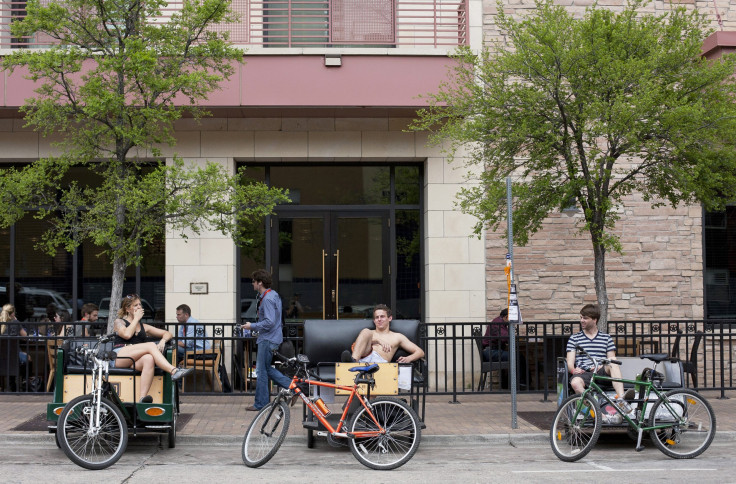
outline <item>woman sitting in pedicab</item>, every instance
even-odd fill
[[[152,403],[152,397],[148,394],[153,380],[155,365],[171,374],[171,379],[175,381],[180,379],[192,371],[192,368],[185,369],[173,366],[163,354],[166,343],[172,339],[173,335],[168,331],[157,328],[141,322],[144,312],[139,296],[134,294],[123,297],[117,318],[114,323],[114,330],[116,334],[114,341],[114,350],[117,355],[115,362],[115,368],[128,368],[134,365],[135,369],[141,372],[139,403]],[[147,337],[162,338],[158,343],[146,341]]]

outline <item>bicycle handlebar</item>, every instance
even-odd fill
[[[577,344],[575,345],[576,352],[581,353],[588,357],[592,361],[594,365],[594,372],[597,372],[600,367],[604,365],[609,363],[618,365],[622,365],[623,361],[606,358],[598,359],[589,354],[586,350]]]

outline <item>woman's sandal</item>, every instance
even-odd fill
[[[190,373],[195,369],[193,368],[183,368],[175,367],[172,373],[171,372],[171,377],[172,381],[176,381],[182,378]]]

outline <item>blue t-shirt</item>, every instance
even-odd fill
[[[582,331],[572,335],[568,340],[566,350],[568,353],[575,350],[575,344],[581,347],[592,356],[598,359],[605,358],[609,351],[616,351],[615,345],[610,335],[599,331],[594,338],[590,338]],[[591,371],[594,369],[592,360],[583,354],[576,354],[575,366],[587,371]]]

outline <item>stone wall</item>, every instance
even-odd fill
[[[703,317],[702,211],[700,207],[659,208],[653,209],[639,197],[632,197],[626,203],[616,231],[622,242],[623,254],[608,253],[606,259],[606,278],[609,301],[609,320],[656,318],[673,319]],[[519,286],[519,299],[524,320],[547,320],[576,319],[580,308],[583,304],[596,302],[593,274],[593,253],[589,233],[579,233],[578,224],[582,223],[582,214],[579,210],[550,214],[542,230],[533,236],[527,247],[514,247],[515,273]],[[488,317],[495,317],[505,302],[507,291],[504,270],[507,240],[497,233],[486,236],[487,257]]]

